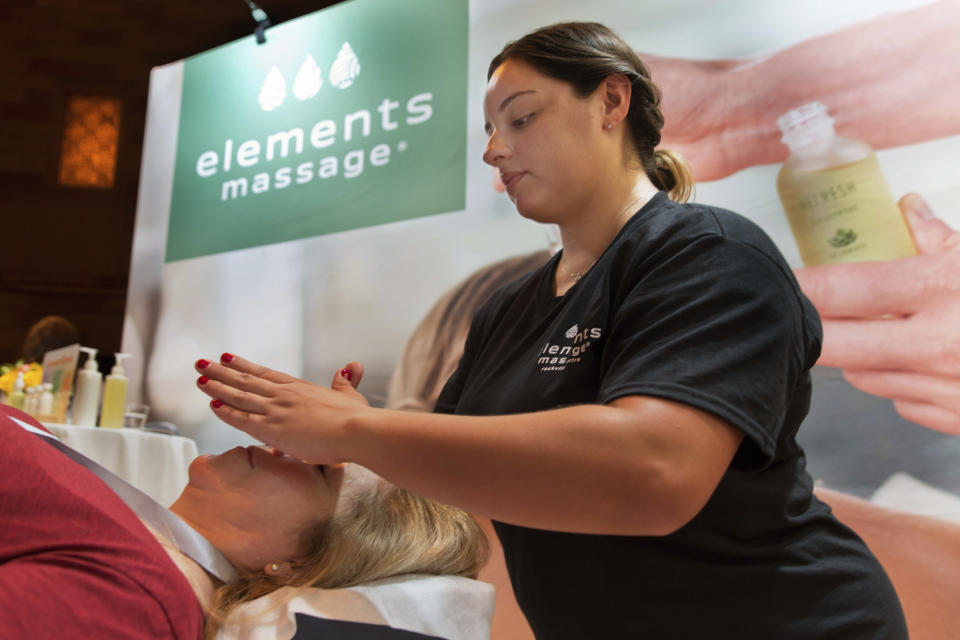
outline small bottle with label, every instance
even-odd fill
[[[23,409],[24,412],[36,417],[39,405],[39,396],[40,388],[34,386],[25,388],[25,397]]]
[[[96,359],[97,349],[81,346],[80,350],[88,354],[85,365],[77,374],[77,382],[73,400],[72,415],[72,422],[76,425],[95,426],[99,407],[103,376],[99,372]]]
[[[804,264],[808,266],[845,262],[894,259],[917,254],[910,231],[886,183],[874,151],[864,142],[835,136],[832,119],[823,103],[816,102],[804,105],[781,116],[777,122],[790,153],[777,175],[777,189]]]
[[[115,363],[110,373],[105,379],[99,423],[99,427],[114,428],[122,428],[126,400],[128,380],[122,365],[122,360],[133,356],[125,353],[115,353]]]
[[[38,410],[37,414],[39,418],[48,419],[52,418],[55,398],[52,391],[54,383],[48,382],[47,383],[43,383],[38,404]]]
[[[14,384],[13,389],[7,398],[6,403],[15,409],[24,410],[25,400],[25,382],[22,372],[18,372],[17,377]]]

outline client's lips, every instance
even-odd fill
[[[513,188],[526,173],[526,171],[511,171],[509,172],[501,172],[501,181],[508,192]]]

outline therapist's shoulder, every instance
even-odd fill
[[[699,204],[689,205],[690,212],[702,220],[703,225],[711,231],[734,245],[749,247],[766,256],[778,264],[786,267],[787,263],[776,244],[762,227],[744,215],[719,207]]]
[[[704,205],[687,205],[706,221],[712,219],[717,239],[716,250],[719,254],[712,259],[730,265],[729,269],[720,269],[728,278],[737,280],[740,286],[752,290],[756,296],[766,298],[788,318],[799,319],[803,335],[814,361],[819,353],[822,336],[822,325],[816,309],[802,291],[789,264],[774,241],[759,225],[743,215],[723,208]]]
[[[642,275],[667,271],[675,273],[677,269],[703,270],[705,277],[709,275],[710,265],[722,264],[728,266],[741,263],[749,264],[761,257],[786,275],[789,271],[789,267],[773,241],[759,226],[740,214],[718,207],[697,203],[678,203],[661,196],[651,207],[645,209],[634,219],[618,243],[617,259],[629,261],[629,266],[624,265],[623,269]]]
[[[782,283],[793,289],[798,288],[788,263],[775,243],[762,227],[745,216],[725,208],[699,203],[680,203],[670,202],[667,206],[661,208],[659,212],[662,242],[670,247],[672,251],[698,256],[703,252],[705,258],[743,264],[749,266],[758,262],[782,276]]]
[[[720,207],[702,203],[679,203],[664,199],[660,204],[651,211],[647,221],[648,231],[666,238],[674,238],[676,242],[682,243],[706,237],[717,237],[754,246],[764,252],[773,253],[779,256],[779,251],[771,238],[760,226],[742,214]]]

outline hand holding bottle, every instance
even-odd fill
[[[834,122],[821,102],[813,102],[789,111],[776,121],[783,132],[783,141],[790,149],[790,155],[782,165],[777,178],[777,189],[804,263],[808,266],[858,261],[894,259],[915,255],[916,251],[906,224],[890,191],[873,150],[863,142],[837,136],[834,131]]]
[[[855,387],[868,393],[892,399],[897,412],[906,419],[937,430],[960,435],[960,265],[960,234],[935,217],[922,197],[912,192],[898,202],[908,222],[920,255],[896,260],[828,265],[798,269],[796,275],[804,292],[818,309],[824,324],[824,346],[818,364],[842,368],[845,378]]]
[[[661,106],[666,122],[660,147],[677,151],[690,163],[697,181],[716,180],[752,166],[782,162],[788,155],[781,142],[775,119],[789,110],[817,99],[833,109],[840,134],[864,142],[877,151],[960,133],[960,91],[956,91],[955,62],[960,54],[960,39],[954,36],[960,24],[960,2],[941,0],[902,11],[885,12],[877,17],[805,40],[777,52],[738,59],[697,60],[661,57],[639,52],[664,96]]]

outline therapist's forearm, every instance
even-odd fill
[[[664,535],[677,529],[700,510],[719,481],[740,439],[725,423],[690,408],[676,408],[669,403],[652,399],[635,403],[635,408],[587,405],[519,415],[488,417],[457,416],[373,410],[358,414],[348,427],[347,458],[373,469],[388,480],[429,497],[457,505],[479,515],[531,527],[575,532],[635,535]]]
[[[767,57],[750,60],[699,61],[647,57],[654,81],[662,87],[665,122],[662,147],[677,149],[689,158],[697,180],[714,180],[751,166],[782,161],[788,155],[775,120],[782,114],[807,102],[823,101],[835,119],[838,135],[862,140],[878,149],[910,144],[960,133],[960,98],[955,61],[960,59],[960,2],[946,0],[908,11],[884,15],[795,45]]]

